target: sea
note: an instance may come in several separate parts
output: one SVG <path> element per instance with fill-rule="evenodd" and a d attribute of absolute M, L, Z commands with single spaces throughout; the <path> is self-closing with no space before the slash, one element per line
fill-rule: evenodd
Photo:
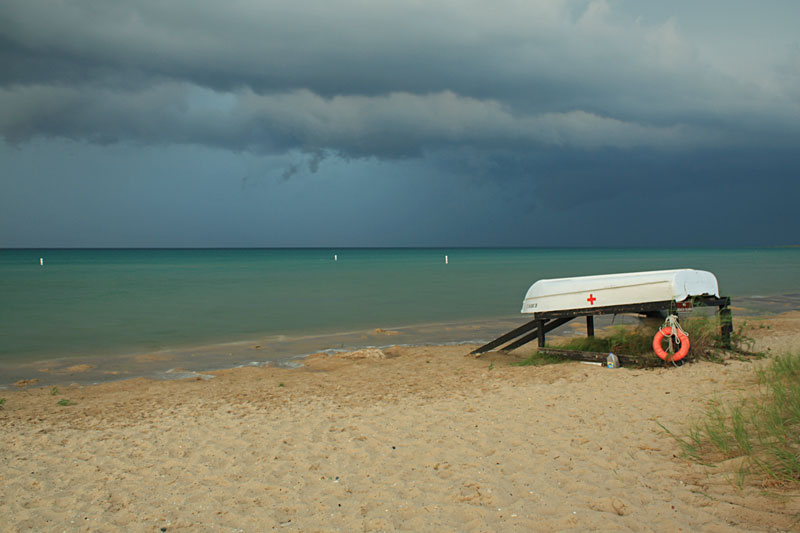
<path fill-rule="evenodd" d="M 274 249 L 0 249 L 0 388 L 22 379 L 37 379 L 41 383 L 99 381 L 137 376 L 184 377 L 212 369 L 246 365 L 294 365 L 309 353 L 375 346 L 485 342 L 527 320 L 519 314 L 525 292 L 538 279 L 610 273 L 683 268 L 707 269 L 718 277 L 721 294 L 732 297 L 734 306 L 752 313 L 770 313 L 800 309 L 800 247 L 777 248 L 693 249 L 480 248 Z"/>

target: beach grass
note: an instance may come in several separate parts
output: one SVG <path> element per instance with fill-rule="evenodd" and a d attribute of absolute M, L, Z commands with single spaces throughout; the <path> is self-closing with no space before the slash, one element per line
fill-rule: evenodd
<path fill-rule="evenodd" d="M 689 353 L 690 358 L 717 361 L 721 361 L 731 352 L 741 355 L 763 356 L 763 354 L 752 352 L 753 340 L 743 333 L 747 324 L 743 324 L 731 334 L 731 347 L 726 347 L 721 335 L 719 320 L 716 316 L 687 317 L 681 321 L 681 326 L 689 336 L 691 348 Z M 622 325 L 611 327 L 606 335 L 587 337 L 576 337 L 554 347 L 568 350 L 636 355 L 652 354 L 653 336 L 661 324 L 650 320 L 636 327 Z"/>
<path fill-rule="evenodd" d="M 598 336 L 573 338 L 562 344 L 558 345 L 558 348 L 580 351 L 599 352 L 614 352 L 635 355 L 641 355 L 652 351 L 651 347 L 653 332 L 643 326 L 634 328 L 623 326 L 613 326 L 607 335 Z"/>
<path fill-rule="evenodd" d="M 603 353 L 613 353 L 634 356 L 646 356 L 653 355 L 651 362 L 639 363 L 637 367 L 655 367 L 664 364 L 653 353 L 652 343 L 654 335 L 661 325 L 660 321 L 648 320 L 638 326 L 620 325 L 609 328 L 604 335 L 589 336 L 577 336 L 547 346 L 564 350 Z M 751 351 L 753 346 L 753 340 L 744 333 L 747 326 L 746 322 L 731 333 L 729 346 L 721 336 L 719 319 L 716 315 L 683 318 L 680 324 L 689 336 L 691 348 L 687 360 L 707 360 L 715 362 L 721 362 L 730 357 L 764 357 L 763 353 Z M 539 366 L 567 362 L 565 358 L 558 355 L 544 352 L 537 352 L 522 360 L 510 364 L 514 366 Z"/>
<path fill-rule="evenodd" d="M 753 480 L 763 487 L 800 487 L 800 352 L 775 357 L 766 368 L 754 370 L 759 389 L 753 394 L 728 403 L 713 400 L 701 418 L 690 426 L 687 437 L 679 437 L 661 426 L 678 441 L 685 455 L 703 464 L 714 465 L 729 461 L 738 465 L 733 477 L 741 488 L 746 480 Z"/>

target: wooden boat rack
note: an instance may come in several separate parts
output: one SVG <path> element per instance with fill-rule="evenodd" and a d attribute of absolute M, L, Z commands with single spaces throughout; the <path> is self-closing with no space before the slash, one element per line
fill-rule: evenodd
<path fill-rule="evenodd" d="M 680 309 L 699 307 L 718 307 L 721 334 L 724 346 L 729 348 L 732 329 L 732 320 L 729 297 L 697 296 L 682 302 L 664 301 L 563 310 L 557 310 L 535 313 L 532 320 L 486 344 L 471 352 L 470 355 L 479 355 L 509 343 L 496 351 L 509 352 L 536 339 L 540 348 L 544 347 L 547 333 L 578 317 L 586 316 L 587 336 L 594 336 L 594 316 L 609 314 L 652 314 L 665 311 L 673 315 Z"/>

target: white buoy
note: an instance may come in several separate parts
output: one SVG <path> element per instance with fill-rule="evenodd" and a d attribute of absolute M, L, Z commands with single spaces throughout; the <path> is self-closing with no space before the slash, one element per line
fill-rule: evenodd
<path fill-rule="evenodd" d="M 40 266 L 43 266 L 43 258 L 40 258 Z"/>
<path fill-rule="evenodd" d="M 335 262 L 338 261 L 338 255 L 336 254 L 334 254 L 334 260 Z"/>
<path fill-rule="evenodd" d="M 445 264 L 448 264 L 449 262 L 448 256 L 446 254 L 445 256 Z"/>

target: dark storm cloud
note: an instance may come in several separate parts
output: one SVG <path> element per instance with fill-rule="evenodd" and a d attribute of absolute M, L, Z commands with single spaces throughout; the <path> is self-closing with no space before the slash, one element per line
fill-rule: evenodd
<path fill-rule="evenodd" d="M 703 60 L 672 19 L 647 24 L 615 10 L 604 2 L 465 2 L 454 5 L 442 2 L 218 2 L 190 1 L 115 3 L 100 1 L 62 3 L 15 1 L 0 3 L 0 133 L 8 142 L 21 143 L 40 136 L 69 138 L 97 143 L 128 141 L 149 144 L 187 143 L 264 153 L 283 153 L 296 149 L 317 155 L 325 150 L 346 157 L 406 158 L 460 146 L 525 150 L 555 147 L 582 149 L 659 147 L 667 150 L 764 142 L 763 130 L 773 133 L 771 142 L 789 144 L 798 141 L 797 78 L 784 75 L 780 86 L 770 87 L 725 75 Z M 312 154 L 310 164 L 315 168 L 320 160 Z"/>
<path fill-rule="evenodd" d="M 572 146 L 581 148 L 659 146 L 665 147 L 698 146 L 716 142 L 714 133 L 685 125 L 660 126 L 628 122 L 578 110 L 534 115 L 518 115 L 498 102 L 462 97 L 450 92 L 419 95 L 395 93 L 373 97 L 347 95 L 325 98 L 305 90 L 279 94 L 260 95 L 248 90 L 226 95 L 214 94 L 183 84 L 160 84 L 152 88 L 131 92 L 89 87 L 34 86 L 0 89 L 0 97 L 6 104 L 0 111 L 0 120 L 8 142 L 21 142 L 38 135 L 63 136 L 103 143 L 131 140 L 143 143 L 192 143 L 269 153 L 299 149 L 313 151 L 328 149 L 343 155 L 358 157 L 374 156 L 390 158 L 421 155 L 423 151 L 463 144 L 487 147 Z"/>
<path fill-rule="evenodd" d="M 759 5 L 732 0 L 656 3 L 592 0 L 337 1 L 207 0 L 76 1 L 4 0 L 0 12 L 0 246 L 138 246 L 647 245 L 654 246 L 764 244 L 796 242 L 800 130 L 800 45 L 794 25 L 800 14 L 800 3 L 779 0 Z"/>

